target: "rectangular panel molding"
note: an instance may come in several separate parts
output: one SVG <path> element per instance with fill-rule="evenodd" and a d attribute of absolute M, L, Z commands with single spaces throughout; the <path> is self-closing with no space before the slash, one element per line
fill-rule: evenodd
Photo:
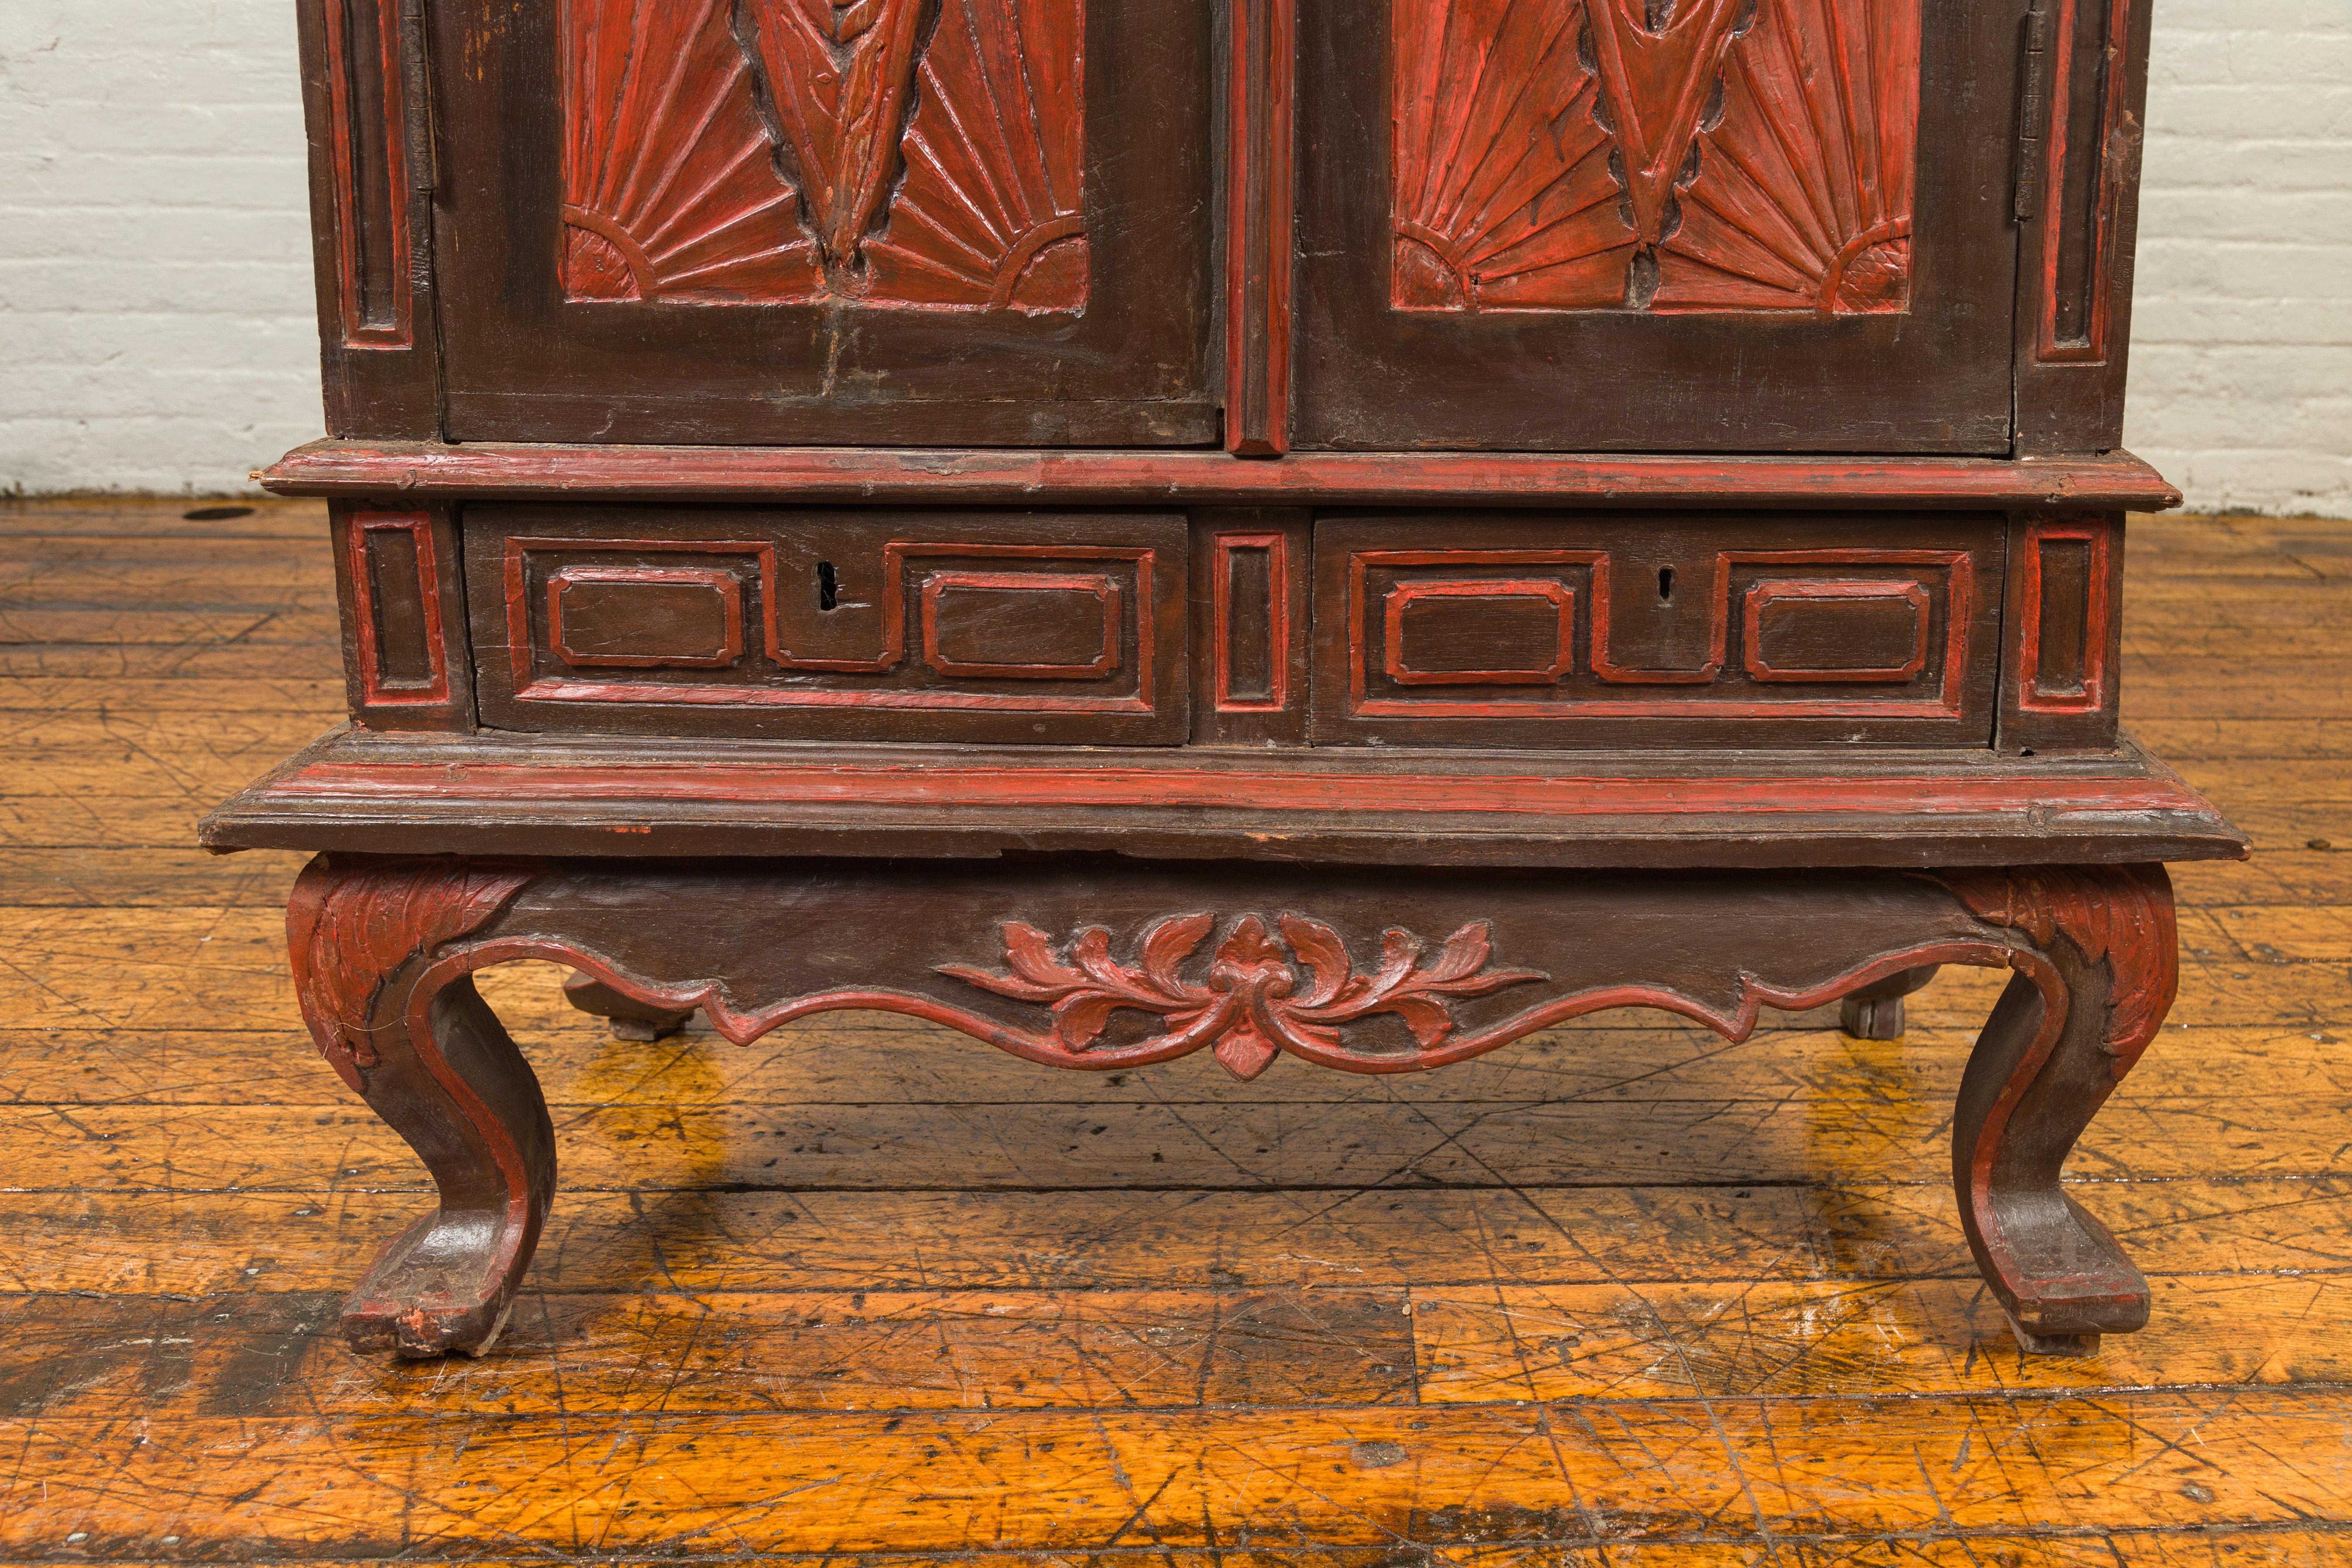
<path fill-rule="evenodd" d="M 2110 604 L 2110 526 L 2102 519 L 2037 522 L 2029 530 L 2022 574 L 2018 707 L 2025 712 L 2053 714 L 2095 713 L 2105 706 L 2108 676 L 2106 660 Z"/>
<path fill-rule="evenodd" d="M 485 719 L 501 727 L 634 732 L 1055 742 L 1125 739 L 1153 744 L 1183 738 L 1185 542 L 1181 518 L 1031 513 L 999 526 L 974 516 L 843 512 L 700 513 L 694 510 L 479 507 L 467 514 Z"/>
<path fill-rule="evenodd" d="M 1281 712 L 1291 703 L 1292 570 L 1290 536 L 1276 531 L 1261 533 L 1219 533 L 1213 540 L 1213 706 L 1221 713 Z"/>
<path fill-rule="evenodd" d="M 430 513 L 361 513 L 352 516 L 347 531 L 361 701 L 366 707 L 444 706 L 452 700 L 441 606 L 440 569 Z"/>
<path fill-rule="evenodd" d="M 405 349 L 413 345 L 410 204 L 400 0 L 325 0 L 325 11 L 334 251 L 342 342 L 349 348 Z"/>
<path fill-rule="evenodd" d="M 1318 521 L 1315 739 L 1318 743 L 1496 744 L 1551 747 L 1733 743 L 1773 747 L 1865 742 L 1989 744 L 1994 722 L 2004 523 L 1997 518 L 1797 522 L 1727 517 L 1578 521 L 1435 520 L 1407 529 L 1393 517 L 1370 514 Z M 1401 548 L 1399 534 L 1459 539 L 1459 544 Z"/>
<path fill-rule="evenodd" d="M 743 651 L 742 584 L 736 576 L 721 569 L 572 566 L 550 574 L 547 589 L 548 644 L 557 658 L 569 668 L 730 668 L 740 660 Z"/>
<path fill-rule="evenodd" d="M 2126 94 L 2115 70 L 2130 46 L 2131 0 L 2044 0 L 2054 7 L 2050 71 L 2053 90 L 2050 93 L 2042 189 L 2042 310 L 2035 358 L 2047 363 L 2092 363 L 2107 358 L 2115 249 L 2126 171 L 2117 161 L 2136 159 L 2137 147 L 2123 144 L 2137 133 L 2125 124 Z"/>

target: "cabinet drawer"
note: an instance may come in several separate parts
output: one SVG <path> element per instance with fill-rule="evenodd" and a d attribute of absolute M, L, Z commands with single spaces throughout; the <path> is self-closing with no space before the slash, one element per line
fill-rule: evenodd
<path fill-rule="evenodd" d="M 1919 520 L 1556 516 L 1516 519 L 1353 514 L 1318 519 L 1314 736 L 1318 744 L 1675 745 L 1990 744 L 2005 533 L 1996 516 Z"/>
<path fill-rule="evenodd" d="M 628 733 L 1058 743 L 1175 744 L 1185 737 L 1185 521 L 1177 514 L 675 510 L 512 505 L 469 508 L 466 521 L 468 594 L 482 722 L 497 729 Z"/>

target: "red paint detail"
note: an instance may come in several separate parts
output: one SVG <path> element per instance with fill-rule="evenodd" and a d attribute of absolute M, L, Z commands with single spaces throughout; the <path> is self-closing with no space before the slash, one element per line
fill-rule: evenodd
<path fill-rule="evenodd" d="M 2021 599 L 2021 648 L 2017 701 L 2021 710 L 2040 713 L 2098 712 L 2105 702 L 2111 605 L 2111 525 L 2102 518 L 2036 522 L 2029 528 L 2025 542 Z M 2084 622 L 2083 683 L 2079 691 L 2045 692 L 2041 689 L 2041 628 L 2043 585 L 2042 545 L 2049 540 L 2077 539 L 2089 543 L 2088 595 Z"/>
<path fill-rule="evenodd" d="M 1840 549 L 1719 552 L 1710 591 L 1710 657 L 1696 670 L 1642 670 L 1618 666 L 1608 658 L 1611 598 L 1607 553 L 1590 550 L 1461 550 L 1358 552 L 1349 562 L 1348 636 L 1351 713 L 1370 716 L 1500 717 L 1571 720 L 1585 717 L 1834 717 L 1952 718 L 1959 712 L 1973 600 L 1973 560 L 1968 552 Z M 1705 685 L 1718 679 L 1727 647 L 1731 568 L 1738 564 L 1898 565 L 1940 567 L 1948 570 L 1948 637 L 1941 692 L 1932 701 L 1894 702 L 1877 699 L 1751 701 L 1689 699 L 1568 700 L 1546 703 L 1371 698 L 1367 693 L 1366 565 L 1585 565 L 1591 570 L 1592 598 L 1591 665 L 1599 679 L 1625 684 Z"/>
<path fill-rule="evenodd" d="M 2106 1002 L 2109 1015 L 2103 1038 L 2116 1080 L 2123 1079 L 2155 1037 L 2178 993 L 2178 922 L 2168 879 L 2160 866 L 2128 866 L 2109 868 L 2036 868 L 1936 873 L 1981 921 L 2023 931 L 2044 949 L 2062 934 L 2092 963 L 2106 963 L 2112 977 Z M 2021 1097 L 2032 1075 L 2021 1068 L 2011 1087 Z M 2058 1025 L 2063 1024 L 2063 1006 L 2053 1009 Z"/>
<path fill-rule="evenodd" d="M 1212 591 L 1213 647 L 1212 650 L 1214 707 L 1220 712 L 1276 712 L 1288 709 L 1291 694 L 1292 579 L 1291 543 L 1286 532 L 1217 534 Z M 1268 695 L 1263 699 L 1238 699 L 1232 695 L 1231 554 L 1243 549 L 1266 552 L 1269 575 Z"/>
<path fill-rule="evenodd" d="M 425 512 L 408 513 L 354 513 L 348 521 L 349 563 L 363 706 L 429 706 L 446 704 L 450 700 L 449 669 L 443 626 L 439 575 L 432 518 Z M 408 532 L 414 540 L 430 676 L 424 686 L 388 686 L 383 674 L 373 570 L 366 541 L 371 532 Z"/>
<path fill-rule="evenodd" d="M 1660 244 L 1657 311 L 1801 310 L 1830 313 L 1895 313 L 1908 307 L 1921 86 L 1921 0 L 1828 0 L 1817 6 L 1765 2 L 1724 58 L 1722 121 L 1696 135 L 1696 176 L 1678 191 L 1680 227 Z"/>
<path fill-rule="evenodd" d="M 1499 579 L 1399 584 L 1386 597 L 1385 672 L 1397 684 L 1465 684 L 1552 685 L 1572 669 L 1574 658 L 1574 595 L 1571 589 L 1552 579 L 1519 580 Z M 1419 672 L 1405 668 L 1402 656 L 1404 612 L 1417 600 L 1451 598 L 1494 600 L 1516 598 L 1542 600 L 1554 606 L 1558 635 L 1555 656 L 1547 667 L 1539 669 Z"/>
<path fill-rule="evenodd" d="M 413 294 L 410 278 L 410 190 L 405 156 L 405 98 L 400 47 L 402 22 L 397 0 L 348 0 L 377 9 L 383 99 L 380 105 L 354 102 L 353 44 L 348 31 L 347 0 L 326 0 L 323 6 L 330 116 L 329 138 L 341 331 L 347 348 L 404 350 L 413 345 Z M 357 149 L 351 133 L 356 116 L 380 111 L 383 117 L 387 233 L 380 237 L 394 263 L 388 275 L 392 291 L 390 321 L 373 325 L 365 319 L 360 266 L 364 242 Z"/>
<path fill-rule="evenodd" d="M 930 998 L 901 992 L 845 989 L 795 997 L 751 1013 L 738 1012 L 716 981 L 665 988 L 624 973 L 600 956 L 565 943 L 509 938 L 464 949 L 462 961 L 471 969 L 528 957 L 564 962 L 643 1005 L 676 1011 L 705 1010 L 722 1038 L 747 1045 L 784 1024 L 821 1013 L 854 1009 L 892 1013 L 949 1026 L 1028 1061 L 1077 1070 L 1109 1071 L 1168 1061 L 1202 1048 L 1207 1040 L 1179 1031 L 1125 1046 L 1073 1050 L 1055 1033 L 1017 1029 Z M 1630 1006 L 1652 1007 L 1690 1018 L 1736 1042 L 1750 1036 L 1764 1006 L 1805 1011 L 1904 970 L 1927 964 L 1959 963 L 1996 966 L 2012 962 L 2011 949 L 1982 942 L 1948 941 L 1929 943 L 1872 962 L 1811 991 L 1783 991 L 1743 976 L 1738 1005 L 1724 1014 L 1673 991 L 1643 984 L 1597 987 L 1559 997 L 1471 1034 L 1457 1034 L 1435 1047 L 1411 1054 L 1375 1054 L 1313 1042 L 1286 1045 L 1290 1053 L 1316 1064 L 1366 1075 L 1425 1071 L 1481 1055 L 1541 1029 L 1594 1012 Z M 1219 1055 L 1231 1070 L 1255 1070 L 1271 1058 L 1262 1036 Z"/>
<path fill-rule="evenodd" d="M 881 218 L 900 165 L 900 151 L 924 33 L 924 0 L 870 0 L 853 5 L 811 6 L 795 0 L 748 0 L 736 7 L 775 133 L 803 179 L 802 198 L 826 260 L 839 268 L 863 268 L 865 238 Z"/>
<path fill-rule="evenodd" d="M 790 302 L 815 299 L 824 289 L 815 244 L 797 225 L 794 190 L 782 179 L 751 91 L 750 65 L 729 26 L 733 0 L 563 0 L 559 22 L 563 100 L 562 237 L 558 258 L 565 298 L 577 301 Z"/>
<path fill-rule="evenodd" d="M 2053 459 L 1560 457 L 1535 454 L 1295 452 L 1277 461 L 1235 462 L 1223 453 L 1171 451 L 835 449 L 825 448 L 395 443 L 325 440 L 292 451 L 263 478 L 278 493 L 323 496 L 461 495 L 469 499 L 611 496 L 642 500 L 771 501 L 786 492 L 797 502 L 921 500 L 1037 505 L 1042 496 L 1074 503 L 1542 505 L 1546 507 L 1782 506 L 1881 510 L 2042 505 L 2155 511 L 2179 506 L 2179 492 L 2128 452 Z"/>
<path fill-rule="evenodd" d="M 412 860 L 338 869 L 323 856 L 305 868 L 289 899 L 288 918 L 289 969 L 298 997 L 320 1053 L 355 1091 L 365 1091 L 362 1075 L 381 1062 L 372 1036 L 388 1022 L 373 1014 L 383 987 L 403 965 L 479 928 L 501 911 L 536 874 L 527 868 L 479 861 Z M 444 1079 L 462 1100 L 478 1104 L 453 1073 Z M 415 1037 L 419 1043 L 430 1040 L 429 1027 Z"/>
<path fill-rule="evenodd" d="M 743 651 L 743 616 L 740 582 L 733 574 L 715 569 L 635 567 L 609 568 L 566 567 L 548 576 L 548 646 L 566 665 L 577 668 L 619 667 L 624 668 L 724 668 L 737 662 Z M 565 637 L 562 609 L 566 589 L 576 583 L 604 583 L 707 587 L 719 596 L 725 627 L 720 647 L 709 655 L 634 655 L 583 654 L 569 647 Z"/>
<path fill-rule="evenodd" d="M 1083 0 L 943 0 L 940 19 L 918 68 L 914 109 L 901 144 L 906 177 L 889 200 L 887 227 L 864 246 L 871 279 L 836 287 L 850 297 L 893 306 L 1048 313 L 1082 311 L 1088 299 L 1091 261 L 1084 204 L 1086 28 Z"/>
<path fill-rule="evenodd" d="M 507 540 L 504 571 L 509 639 L 517 698 L 538 701 L 675 703 L 722 707 L 843 708 L 1030 712 L 1150 713 L 1155 650 L 1152 568 L 1156 552 L 1145 547 L 892 542 L 885 545 L 882 602 L 885 649 L 873 659 L 820 659 L 794 657 L 783 648 L 776 609 L 779 574 L 775 546 L 757 542 L 523 537 Z M 903 563 L 910 558 L 1095 560 L 1131 560 L 1136 573 L 1138 696 L 1127 697 L 1028 695 L 1006 696 L 931 690 L 841 689 L 539 679 L 529 621 L 527 558 L 535 552 L 737 553 L 756 558 L 759 566 L 766 656 L 782 669 L 887 674 L 905 659 Z"/>
<path fill-rule="evenodd" d="M 1421 941 L 1399 927 L 1384 931 L 1379 967 L 1366 974 L 1333 928 L 1300 915 L 1246 915 L 1232 924 L 1198 980 L 1181 972 L 1219 923 L 1214 914 L 1166 916 L 1140 933 L 1131 965 L 1112 956 L 1110 933 L 1099 926 L 1081 931 L 1057 953 L 1047 932 L 1015 921 L 1001 926 L 1010 973 L 993 973 L 963 964 L 942 965 L 940 973 L 1014 1000 L 1052 1006 L 1055 1042 L 1072 1056 L 1093 1048 L 1117 1012 L 1129 1009 L 1160 1016 L 1167 1033 L 1152 1044 L 1173 1054 L 1212 1045 L 1220 1061 L 1239 1079 L 1255 1078 L 1282 1049 L 1304 1054 L 1341 1052 L 1340 1027 L 1381 1012 L 1402 1018 L 1423 1052 L 1439 1049 L 1455 1030 L 1454 1002 L 1550 978 L 1541 972 L 1487 968 L 1493 952 L 1487 922 L 1465 924 L 1425 963 Z"/>
<path fill-rule="evenodd" d="M 1937 777 L 1674 779 L 1486 773 L 1453 774 L 1163 766 L 967 766 L 950 771 L 920 763 L 808 765 L 714 762 L 543 765 L 452 762 L 317 763 L 259 787 L 258 798 L 270 801 L 450 800 L 532 803 L 666 801 L 751 805 L 934 807 L 950 811 L 1048 806 L 1083 809 L 1158 807 L 1365 815 L 1412 812 L 1532 816 L 1701 816 L 1715 814 L 1881 813 L 1914 816 L 1925 812 L 2207 811 L 2199 796 L 2168 779 Z"/>
<path fill-rule="evenodd" d="M 2044 139 L 2041 254 L 2042 298 L 2035 355 L 2039 363 L 2095 363 L 2106 360 L 2112 314 L 2113 262 L 2117 224 L 2116 205 L 2123 195 L 2122 183 L 2111 177 L 2110 154 L 2123 128 L 2125 97 L 2118 76 L 2128 51 L 2132 0 L 2109 0 L 2105 66 L 2093 74 L 2102 99 L 2099 119 L 2100 155 L 2095 159 L 2090 216 L 2093 247 L 2084 273 L 2091 291 L 2084 338 L 2062 341 L 2057 338 L 2060 248 L 2063 228 L 2067 141 L 2076 65 L 2074 55 L 2077 6 L 2092 0 L 2056 0 L 2049 79 L 2058 87 L 2048 95 L 2050 119 Z"/>
<path fill-rule="evenodd" d="M 856 5 L 785 0 L 566 0 L 561 21 L 565 110 L 564 237 L 558 254 L 567 298 L 580 301 L 791 304 L 830 299 L 900 308 L 1066 311 L 1084 308 L 1090 270 L 1083 220 L 1084 34 L 1081 0 L 868 0 Z M 796 189 L 780 171 L 779 148 L 803 182 Z"/>
<path fill-rule="evenodd" d="M 919 610 L 923 630 L 925 664 L 944 677 L 1074 680 L 1100 679 L 1118 668 L 1122 599 L 1119 584 L 1102 574 L 987 574 L 941 572 L 925 576 Z M 947 591 L 957 588 L 1070 592 L 1092 595 L 1101 614 L 1102 649 L 1094 660 L 1083 665 L 1031 665 L 987 662 L 961 662 L 949 658 L 940 650 L 938 620 L 940 598 Z"/>
<path fill-rule="evenodd" d="M 1236 456 L 1277 457 L 1288 448 L 1292 270 L 1294 247 L 1296 0 L 1237 0 L 1227 10 L 1230 30 L 1228 146 L 1226 447 Z"/>
<path fill-rule="evenodd" d="M 1889 311 L 1907 308 L 1919 99 L 1920 0 L 1831 0 L 1818 6 L 1683 0 L 1660 20 L 1639 0 L 1399 0 L 1391 26 L 1391 300 L 1398 309 Z M 1635 262 L 1654 257 L 1654 292 Z"/>
<path fill-rule="evenodd" d="M 1908 682 L 1925 668 L 1929 650 L 1929 594 L 1925 585 L 1918 583 L 1773 581 L 1753 584 L 1747 594 L 1744 623 L 1745 665 L 1751 678 L 1759 681 L 1825 682 L 1829 681 Z M 1774 668 L 1766 664 L 1760 647 L 1760 614 L 1769 605 L 1788 599 L 1843 602 L 1897 600 L 1909 605 L 1915 616 L 1916 636 L 1913 651 L 1902 665 L 1881 668 L 1811 669 Z"/>
<path fill-rule="evenodd" d="M 1636 238 L 1645 247 L 1656 247 L 1666 236 L 1685 162 L 1710 94 L 1721 79 L 1726 58 L 1738 34 L 1744 0 L 1687 0 L 1672 7 L 1664 24 L 1653 28 L 1644 0 L 1601 0 L 1584 5 L 1585 23 L 1607 115 L 1623 171 L 1622 178 Z"/>

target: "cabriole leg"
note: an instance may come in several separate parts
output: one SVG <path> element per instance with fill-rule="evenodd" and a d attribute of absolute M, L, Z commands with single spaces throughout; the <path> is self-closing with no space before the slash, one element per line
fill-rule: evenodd
<path fill-rule="evenodd" d="M 343 1309 L 342 1331 L 353 1347 L 425 1357 L 453 1350 L 480 1354 L 499 1335 L 548 1210 L 555 1178 L 552 1130 L 538 1080 L 475 987 L 463 954 L 452 946 L 493 921 L 533 876 L 528 868 L 447 860 L 359 861 L 342 865 L 320 856 L 301 875 L 289 906 L 289 954 L 304 1016 L 323 1056 L 423 1160 L 439 1190 L 439 1205 L 387 1245 Z"/>
<path fill-rule="evenodd" d="M 1967 1067 L 1956 1110 L 1952 1164 L 1962 1220 L 1979 1267 L 2008 1313 L 2024 1349 L 2042 1353 L 2089 1354 L 2103 1333 L 2143 1327 L 2150 1310 L 2147 1284 L 2109 1231 L 2061 1188 L 2061 1167 L 2083 1131 L 2158 1032 L 2177 988 L 2177 940 L 2169 886 L 2159 866 L 1946 876 L 1979 918 L 2028 933 L 2035 945 L 2015 954 L 2013 977 L 1981 1035 Z"/>

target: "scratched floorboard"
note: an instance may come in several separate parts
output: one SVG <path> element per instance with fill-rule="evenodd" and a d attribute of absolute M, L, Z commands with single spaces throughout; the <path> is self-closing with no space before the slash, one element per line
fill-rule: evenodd
<path fill-rule="evenodd" d="M 288 988 L 277 912 L 300 858 L 194 853 L 194 816 L 338 717 L 341 689 L 321 512 L 283 503 L 206 523 L 167 503 L 0 503 L 0 1563 L 761 1562 L 795 1568 L 1429 1568 L 2352 1565 L 2352 531 L 2304 521 L 2171 518 L 2133 527 L 2126 715 L 2252 835 L 2253 861 L 2180 869 L 2185 981 L 2172 1025 L 2082 1145 L 2078 1194 L 2131 1245 L 2153 1280 L 2156 1321 L 2084 1361 L 2022 1359 L 1969 1265 L 1943 1173 L 1947 1108 L 1993 978 L 1949 973 L 1916 999 L 1903 1043 L 1845 1041 L 1827 1013 L 1778 1017 L 1741 1047 L 1654 1016 L 1614 1013 L 1410 1084 L 1284 1069 L 1241 1086 L 1193 1061 L 1081 1083 L 895 1018 L 821 1018 L 739 1050 L 700 1031 L 655 1047 L 615 1043 L 560 1003 L 555 969 L 517 964 L 483 983 L 541 1068 L 557 1120 L 566 1184 L 508 1340 L 487 1359 L 416 1367 L 349 1354 L 333 1333 L 339 1292 L 423 1199 L 415 1163 L 310 1055 Z"/>

